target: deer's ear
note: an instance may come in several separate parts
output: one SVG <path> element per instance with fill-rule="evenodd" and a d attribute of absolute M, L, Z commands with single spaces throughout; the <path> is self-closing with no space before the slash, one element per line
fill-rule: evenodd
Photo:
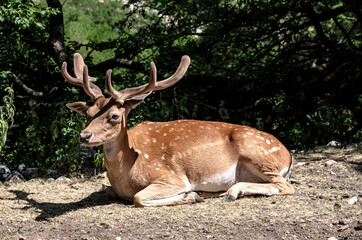
<path fill-rule="evenodd" d="M 79 113 L 80 114 L 86 114 L 87 109 L 88 111 L 89 105 L 85 102 L 76 102 L 72 103 L 69 103 L 65 105 L 70 109 Z"/>
<path fill-rule="evenodd" d="M 152 93 L 152 91 L 151 91 L 148 93 L 136 96 L 126 100 L 125 104 L 129 109 L 133 109 L 135 108 L 144 101 L 144 99 Z"/>

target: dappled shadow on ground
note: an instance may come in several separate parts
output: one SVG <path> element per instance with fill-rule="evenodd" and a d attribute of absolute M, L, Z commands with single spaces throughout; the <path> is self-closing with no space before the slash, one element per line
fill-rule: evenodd
<path fill-rule="evenodd" d="M 11 200 L 17 201 L 20 199 L 28 202 L 29 205 L 20 209 L 27 210 L 30 208 L 35 208 L 40 210 L 41 214 L 34 219 L 37 221 L 46 221 L 50 219 L 64 214 L 71 211 L 75 211 L 81 209 L 97 206 L 107 205 L 112 203 L 106 199 L 105 192 L 104 190 L 99 191 L 93 193 L 87 197 L 81 200 L 76 202 L 64 203 L 38 202 L 35 200 L 28 197 L 32 193 L 28 193 L 23 191 L 13 190 L 9 191 L 17 196 Z M 124 204 L 128 204 L 123 202 L 122 202 Z"/>

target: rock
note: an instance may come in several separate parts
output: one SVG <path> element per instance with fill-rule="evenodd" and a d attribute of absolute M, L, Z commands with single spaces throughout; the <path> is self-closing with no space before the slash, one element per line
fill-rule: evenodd
<path fill-rule="evenodd" d="M 340 232 L 344 231 L 349 228 L 349 225 L 344 225 L 340 227 L 339 227 L 337 231 Z"/>
<path fill-rule="evenodd" d="M 333 140 L 334 141 L 330 141 L 327 145 L 327 146 L 332 147 L 340 147 L 341 145 L 341 143 L 337 141 Z"/>
<path fill-rule="evenodd" d="M 69 178 L 62 176 L 58 178 L 54 181 L 61 182 L 71 182 L 71 180 Z"/>
<path fill-rule="evenodd" d="M 0 178 L 5 179 L 11 174 L 11 170 L 6 166 L 8 165 L 2 164 L 0 162 Z"/>
<path fill-rule="evenodd" d="M 329 160 L 325 162 L 325 166 L 328 167 L 333 165 L 338 162 L 334 161 L 336 160 Z"/>
<path fill-rule="evenodd" d="M 48 178 L 47 181 L 50 182 L 54 182 L 56 180 L 53 178 Z"/>
<path fill-rule="evenodd" d="M 328 240 L 339 240 L 337 238 L 333 237 L 329 237 Z"/>
<path fill-rule="evenodd" d="M 22 164 L 18 166 L 18 170 L 19 172 L 23 172 L 26 168 L 25 164 Z"/>
<path fill-rule="evenodd" d="M 299 162 L 295 165 L 299 166 L 308 165 L 308 163 L 304 162 Z"/>
<path fill-rule="evenodd" d="M 29 168 L 25 169 L 22 173 L 23 175 L 29 179 L 36 178 L 38 177 L 38 168 Z"/>
<path fill-rule="evenodd" d="M 358 144 L 354 143 L 350 143 L 352 144 L 349 144 L 344 148 L 348 150 L 357 149 L 358 148 Z"/>
<path fill-rule="evenodd" d="M 358 198 L 359 197 L 356 196 L 352 197 L 352 198 L 348 200 L 348 204 L 352 205 L 357 203 L 358 199 Z"/>

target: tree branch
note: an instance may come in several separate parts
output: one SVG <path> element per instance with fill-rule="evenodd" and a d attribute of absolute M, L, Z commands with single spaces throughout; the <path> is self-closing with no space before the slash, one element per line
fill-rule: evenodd
<path fill-rule="evenodd" d="M 27 86 L 13 73 L 12 72 L 12 76 L 15 82 L 28 94 L 34 97 L 42 97 L 44 96 L 43 92 L 39 92 L 32 89 Z"/>
<path fill-rule="evenodd" d="M 359 50 L 353 43 L 348 32 L 345 29 L 337 19 L 334 15 L 332 18 L 336 25 L 341 31 L 344 35 L 344 36 L 346 39 L 348 43 L 352 49 L 358 52 Z"/>

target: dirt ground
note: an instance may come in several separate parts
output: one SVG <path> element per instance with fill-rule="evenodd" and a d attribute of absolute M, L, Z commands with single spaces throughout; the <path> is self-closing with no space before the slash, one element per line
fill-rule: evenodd
<path fill-rule="evenodd" d="M 68 181 L 56 181 L 50 182 L 44 179 L 39 179 L 7 185 L 0 183 L 0 239 L 269 239 L 362 239 L 362 199 L 362 149 L 322 149 L 304 153 L 294 154 L 294 163 L 291 181 L 296 190 L 295 195 L 287 196 L 257 197 L 245 197 L 230 203 L 223 203 L 221 198 L 208 199 L 204 202 L 191 205 L 137 209 L 131 204 L 108 202 L 101 184 L 108 181 L 104 178 L 72 178 Z M 355 197 L 359 200 L 353 204 L 347 203 Z"/>

